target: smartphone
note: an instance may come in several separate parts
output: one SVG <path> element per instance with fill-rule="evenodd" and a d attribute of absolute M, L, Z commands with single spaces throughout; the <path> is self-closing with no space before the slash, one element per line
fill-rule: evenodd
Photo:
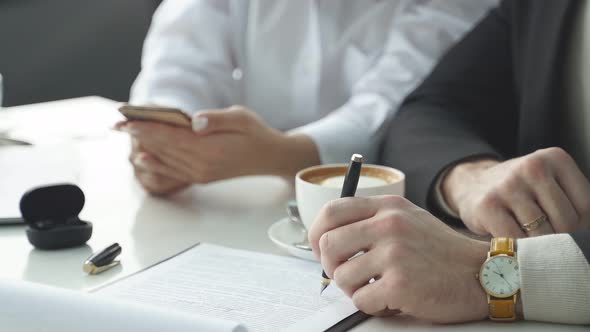
<path fill-rule="evenodd" d="M 119 108 L 119 112 L 121 113 L 129 120 L 151 121 L 164 123 L 181 127 L 191 127 L 192 122 L 190 117 L 179 109 L 156 106 L 136 106 L 125 104 Z"/>

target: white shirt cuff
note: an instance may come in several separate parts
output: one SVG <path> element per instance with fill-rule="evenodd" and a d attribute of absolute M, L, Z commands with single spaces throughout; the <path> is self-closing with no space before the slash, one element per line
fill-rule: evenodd
<path fill-rule="evenodd" d="M 319 120 L 301 127 L 291 130 L 290 132 L 305 134 L 311 138 L 317 146 L 322 164 L 333 163 L 345 163 L 349 161 L 352 154 L 357 153 L 362 154 L 367 164 L 376 162 L 381 137 L 386 123 L 392 111 L 392 104 L 381 96 L 374 94 L 361 94 L 353 97 L 344 105 L 330 114 Z"/>
<path fill-rule="evenodd" d="M 566 234 L 555 234 L 546 236 L 519 239 L 517 245 L 521 279 L 521 290 L 524 318 L 530 320 L 572 324 L 590 324 L 590 265 L 582 252 L 570 235 Z"/>

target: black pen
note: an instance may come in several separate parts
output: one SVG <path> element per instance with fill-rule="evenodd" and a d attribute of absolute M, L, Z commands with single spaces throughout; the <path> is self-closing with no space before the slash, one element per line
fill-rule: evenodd
<path fill-rule="evenodd" d="M 353 154 L 346 174 L 345 176 L 341 193 L 341 198 L 348 197 L 354 197 L 360 177 L 362 164 L 363 160 L 363 156 L 359 154 Z M 322 270 L 321 288 L 320 295 L 322 294 L 324 290 L 328 287 L 331 281 L 324 271 Z"/>
<path fill-rule="evenodd" d="M 103 272 L 121 263 L 119 261 L 114 259 L 121 254 L 122 250 L 121 246 L 117 243 L 115 243 L 96 253 L 91 256 L 84 262 L 83 269 L 85 273 L 92 274 L 98 274 Z"/>

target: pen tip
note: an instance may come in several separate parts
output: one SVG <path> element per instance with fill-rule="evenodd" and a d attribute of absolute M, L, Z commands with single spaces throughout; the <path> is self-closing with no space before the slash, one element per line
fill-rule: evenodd
<path fill-rule="evenodd" d="M 360 154 L 353 154 L 351 158 L 351 161 L 356 162 L 362 162 L 363 158 L 364 157 Z"/>
<path fill-rule="evenodd" d="M 323 284 L 321 286 L 320 292 L 320 296 L 321 296 L 323 292 L 328 286 L 329 285 Z"/>
<path fill-rule="evenodd" d="M 331 281 L 325 274 L 326 273 L 322 271 L 322 279 L 320 283 L 321 283 L 320 296 L 321 296 L 323 292 L 329 285 Z"/>

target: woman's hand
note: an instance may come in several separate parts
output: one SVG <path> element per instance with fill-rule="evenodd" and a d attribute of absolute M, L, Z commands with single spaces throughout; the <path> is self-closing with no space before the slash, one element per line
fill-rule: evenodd
<path fill-rule="evenodd" d="M 129 160 L 133 167 L 134 173 L 139 182 L 144 188 L 148 192 L 155 195 L 166 195 L 174 193 L 187 188 L 192 183 L 181 177 L 175 177 L 176 173 L 172 172 L 167 175 L 160 174 L 152 171 L 150 166 L 162 164 L 155 156 L 154 156 L 142 150 L 141 146 L 137 139 L 132 138 L 132 148 Z"/>
<path fill-rule="evenodd" d="M 234 106 L 227 109 L 199 112 L 193 118 L 193 130 L 153 122 L 133 121 L 118 123 L 116 128 L 130 133 L 146 154 L 133 157 L 131 161 L 135 168 L 139 168 L 151 174 L 177 180 L 180 183 L 205 183 L 245 175 L 262 175 L 293 176 L 299 169 L 320 163 L 317 148 L 309 137 L 302 135 L 289 135 L 269 127 L 253 112 L 241 106 Z M 136 162 L 141 161 L 141 166 Z"/>
<path fill-rule="evenodd" d="M 475 277 L 486 257 L 489 244 L 471 239 L 456 232 L 426 211 L 421 209 L 400 196 L 380 196 L 367 198 L 346 198 L 330 202 L 320 212 L 309 233 L 309 239 L 315 254 L 320 259 L 325 271 L 353 301 L 357 308 L 369 314 L 380 315 L 401 312 L 429 321 L 441 323 L 461 322 L 486 319 L 488 312 L 486 295 Z M 362 251 L 362 255 L 351 258 Z"/>

